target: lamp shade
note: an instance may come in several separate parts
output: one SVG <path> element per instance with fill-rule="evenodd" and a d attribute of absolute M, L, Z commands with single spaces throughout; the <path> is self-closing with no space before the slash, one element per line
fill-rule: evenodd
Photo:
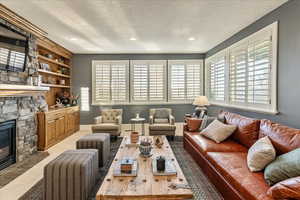
<path fill-rule="evenodd" d="M 206 106 L 210 105 L 208 100 L 206 96 L 199 96 L 195 98 L 193 104 L 193 105 L 202 106 Z"/>

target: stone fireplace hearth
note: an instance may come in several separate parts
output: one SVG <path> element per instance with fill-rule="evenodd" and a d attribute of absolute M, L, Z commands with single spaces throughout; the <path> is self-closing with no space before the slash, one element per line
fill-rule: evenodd
<path fill-rule="evenodd" d="M 22 161 L 26 157 L 32 154 L 37 151 L 37 124 L 36 113 L 38 108 L 39 102 L 39 97 L 15 97 L 11 98 L 0 98 L 0 122 L 5 122 L 11 120 L 16 120 L 16 161 Z"/>

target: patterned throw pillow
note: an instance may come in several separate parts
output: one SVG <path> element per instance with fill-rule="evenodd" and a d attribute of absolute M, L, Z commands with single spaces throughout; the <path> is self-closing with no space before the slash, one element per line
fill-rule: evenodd
<path fill-rule="evenodd" d="M 252 145 L 248 151 L 247 158 L 247 165 L 251 172 L 255 172 L 263 170 L 264 168 L 276 158 L 276 153 L 275 149 L 272 144 L 269 138 L 267 136 L 258 140 Z"/>

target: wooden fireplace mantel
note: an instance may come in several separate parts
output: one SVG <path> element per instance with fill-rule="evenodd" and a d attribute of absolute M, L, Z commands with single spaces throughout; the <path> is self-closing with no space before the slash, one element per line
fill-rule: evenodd
<path fill-rule="evenodd" d="M 41 93 L 49 91 L 50 88 L 49 87 L 39 86 L 21 85 L 5 84 L 0 84 L 0 97 L 4 97 L 19 96 L 31 96 L 41 94 Z"/>

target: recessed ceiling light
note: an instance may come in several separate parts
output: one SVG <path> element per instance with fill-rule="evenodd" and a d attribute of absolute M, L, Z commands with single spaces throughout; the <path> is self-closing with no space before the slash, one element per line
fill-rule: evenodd
<path fill-rule="evenodd" d="M 193 37 L 188 38 L 189 41 L 194 41 L 196 39 Z"/>
<path fill-rule="evenodd" d="M 135 41 L 137 39 L 133 37 L 130 38 L 131 41 Z"/>
<path fill-rule="evenodd" d="M 74 41 L 79 40 L 77 38 L 73 37 L 69 38 L 70 41 Z"/>

